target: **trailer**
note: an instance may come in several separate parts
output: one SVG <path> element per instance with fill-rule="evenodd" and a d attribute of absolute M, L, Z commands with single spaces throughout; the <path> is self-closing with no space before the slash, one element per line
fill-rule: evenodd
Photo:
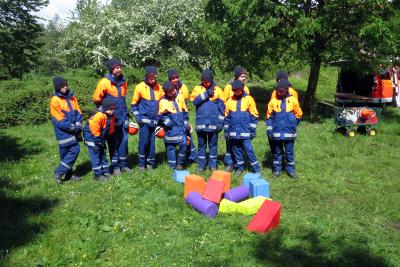
<path fill-rule="evenodd" d="M 341 132 L 349 137 L 354 137 L 358 133 L 362 133 L 371 136 L 376 136 L 377 132 L 375 125 L 378 124 L 382 108 L 362 107 L 334 107 L 334 120 L 336 124 L 336 128 L 335 131 Z"/>

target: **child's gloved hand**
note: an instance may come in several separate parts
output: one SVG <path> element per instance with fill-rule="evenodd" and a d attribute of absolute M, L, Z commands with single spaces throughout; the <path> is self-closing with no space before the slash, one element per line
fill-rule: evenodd
<path fill-rule="evenodd" d="M 75 133 L 76 129 L 76 125 L 71 123 L 69 130 L 70 133 Z"/>

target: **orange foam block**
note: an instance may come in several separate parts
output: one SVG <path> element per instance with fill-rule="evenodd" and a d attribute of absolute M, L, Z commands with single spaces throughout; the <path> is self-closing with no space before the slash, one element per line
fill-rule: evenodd
<path fill-rule="evenodd" d="M 186 198 L 190 192 L 198 192 L 201 196 L 204 192 L 206 184 L 204 178 L 200 176 L 192 174 L 185 177 L 184 190 L 184 196 L 185 200 Z"/>
<path fill-rule="evenodd" d="M 278 202 L 266 200 L 255 215 L 247 226 L 247 230 L 253 232 L 264 233 L 273 229 L 277 227 L 280 222 L 280 218 L 281 204 Z"/>
<path fill-rule="evenodd" d="M 203 196 L 203 199 L 206 199 L 211 201 L 217 204 L 221 201 L 222 195 L 224 191 L 224 183 L 221 181 L 212 178 L 210 179 L 209 179 L 206 185 Z"/>
<path fill-rule="evenodd" d="M 211 178 L 213 178 L 221 181 L 224 182 L 224 192 L 228 191 L 230 190 L 231 182 L 231 173 L 225 171 L 219 170 L 217 170 L 212 172 Z"/>

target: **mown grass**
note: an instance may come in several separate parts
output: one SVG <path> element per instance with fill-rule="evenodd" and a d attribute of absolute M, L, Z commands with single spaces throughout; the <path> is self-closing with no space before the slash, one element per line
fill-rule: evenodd
<path fill-rule="evenodd" d="M 399 165 L 400 110 L 387 108 L 379 125 L 377 137 L 357 136 L 351 139 L 332 133 L 334 126 L 332 118 L 320 118 L 303 121 L 299 127 L 299 137 L 296 143 L 296 166 L 301 179 L 295 181 L 284 175 L 278 179 L 271 179 L 269 147 L 265 135 L 265 124 L 261 120 L 253 144 L 259 160 L 263 165 L 263 175 L 269 180 L 273 199 L 282 203 L 281 223 L 279 228 L 265 235 L 249 233 L 244 229 L 252 216 L 220 214 L 213 220 L 204 217 L 187 206 L 183 199 L 183 186 L 172 181 L 172 172 L 164 161 L 164 144 L 157 139 L 157 148 L 159 163 L 157 169 L 142 173 L 135 168 L 132 173 L 114 177 L 110 181 L 99 183 L 93 181 L 86 148 L 82 147 L 76 166 L 78 173 L 84 177 L 82 181 L 59 186 L 52 180 L 52 172 L 58 161 L 58 153 L 51 124 L 18 126 L 0 131 L 0 264 L 6 266 L 187 266 L 400 266 L 400 214 L 398 206 L 400 202 Z M 335 69 L 324 69 L 318 90 L 319 99 L 331 100 L 336 78 Z M 252 81 L 251 86 L 260 110 L 265 110 L 266 100 L 274 81 Z M 129 140 L 131 166 L 135 167 L 137 159 L 137 135 Z M 306 73 L 299 73 L 291 79 L 297 89 L 305 91 Z M 233 174 L 233 185 L 240 185 L 242 177 Z M 221 136 L 219 155 L 224 153 L 225 145 Z M 194 173 L 196 166 L 191 165 L 188 169 Z M 204 172 L 203 176 L 208 177 L 211 172 Z"/>

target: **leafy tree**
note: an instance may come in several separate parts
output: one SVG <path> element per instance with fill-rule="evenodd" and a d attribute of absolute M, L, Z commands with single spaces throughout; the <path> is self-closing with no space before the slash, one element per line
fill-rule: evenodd
<path fill-rule="evenodd" d="M 201 61 L 202 59 L 192 52 L 191 47 L 198 43 L 199 32 L 196 28 L 198 23 L 203 17 L 203 5 L 201 1 L 189 0 L 160 1 L 156 0 L 145 1 L 131 0 L 113 0 L 110 6 L 98 6 L 97 1 L 83 0 L 78 2 L 78 18 L 68 25 L 59 41 L 58 48 L 65 64 L 70 67 L 90 65 L 96 67 L 103 66 L 106 59 L 112 56 L 122 58 L 127 65 L 140 66 L 148 62 L 166 64 L 190 63 L 194 61 Z"/>
<path fill-rule="evenodd" d="M 261 63 L 269 58 L 276 64 L 282 64 L 282 57 L 307 60 L 310 66 L 310 71 L 308 85 L 303 107 L 306 113 L 310 112 L 317 86 L 321 64 L 338 59 L 345 59 L 351 62 L 361 62 L 370 67 L 383 60 L 387 60 L 389 56 L 395 56 L 398 51 L 395 45 L 395 40 L 398 40 L 398 23 L 393 19 L 393 15 L 399 13 L 390 0 L 342 0 L 338 1 L 318 0 L 273 0 L 269 1 L 257 0 L 220 0 L 209 2 L 207 10 L 220 10 L 214 13 L 209 12 L 209 20 L 215 22 L 217 26 L 222 24 L 218 31 L 228 38 L 222 39 L 222 46 L 230 47 L 228 51 L 245 51 L 242 57 L 247 57 L 251 61 L 264 67 Z M 237 36 L 238 30 L 242 31 L 243 41 L 234 42 L 229 36 Z"/>
<path fill-rule="evenodd" d="M 48 4 L 48 0 L 26 0 L 22 1 L 10 0 L 7 1 L 0 1 L 0 60 L 1 64 L 0 69 L 0 78 L 7 78 L 14 77 L 21 78 L 22 74 L 32 69 L 38 60 L 39 54 L 38 50 L 42 44 L 38 40 L 43 28 L 37 23 L 37 16 L 31 14 Z"/>
<path fill-rule="evenodd" d="M 59 56 L 59 52 L 57 49 L 59 41 L 61 37 L 66 26 L 64 24 L 61 19 L 59 15 L 56 14 L 48 23 L 45 28 L 44 33 L 40 38 L 40 42 L 44 43 L 40 50 L 40 58 L 39 63 L 36 68 L 36 70 L 47 75 L 51 75 L 57 72 L 62 72 L 64 69 L 62 61 Z"/>

